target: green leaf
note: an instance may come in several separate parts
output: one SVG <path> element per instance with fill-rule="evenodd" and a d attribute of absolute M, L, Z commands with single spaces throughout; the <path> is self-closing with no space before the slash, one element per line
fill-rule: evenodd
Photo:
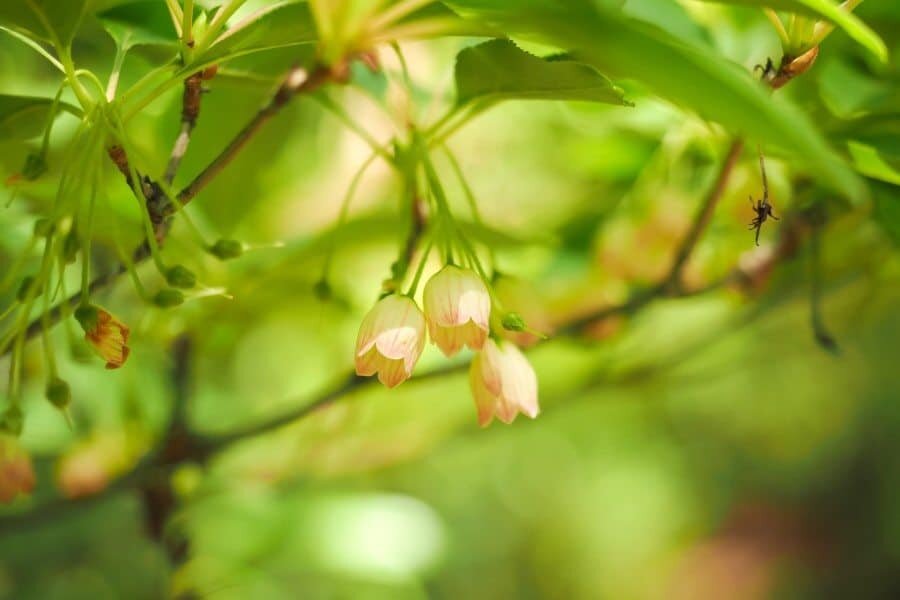
<path fill-rule="evenodd" d="M 0 5 L 0 25 L 8 26 L 14 29 L 27 31 L 39 38 L 53 42 L 55 38 L 64 48 L 69 46 L 84 16 L 94 4 L 96 0 L 1 0 Z"/>
<path fill-rule="evenodd" d="M 478 100 L 493 102 L 510 99 L 577 100 L 623 105 L 630 105 L 623 97 L 623 91 L 589 65 L 568 61 L 551 61 L 540 58 L 522 50 L 510 41 L 497 39 L 462 50 L 457 57 L 455 76 L 457 89 L 457 104 L 462 105 Z"/>
<path fill-rule="evenodd" d="M 0 139 L 7 140 L 15 139 L 22 140 L 33 138 L 42 134 L 47 124 L 49 113 L 53 104 L 53 99 L 48 98 L 6 95 L 0 95 Z M 59 107 L 60 111 L 64 110 L 78 117 L 81 113 L 78 108 L 64 102 L 60 102 Z"/>
<path fill-rule="evenodd" d="M 818 176 L 823 183 L 855 201 L 865 196 L 865 188 L 849 166 L 831 149 L 809 119 L 793 105 L 778 95 L 774 96 L 744 69 L 708 51 L 678 40 L 661 29 L 628 18 L 616 11 L 603 10 L 582 0 L 447 0 L 447 4 L 467 17 L 483 20 L 510 33 L 573 50 L 577 56 L 615 79 L 633 78 L 642 82 L 658 95 L 696 112 L 706 119 L 722 124 L 734 135 L 748 136 L 768 147 L 779 146 L 795 164 Z"/>
<path fill-rule="evenodd" d="M 892 166 L 883 158 L 875 147 L 855 141 L 849 141 L 848 147 L 853 163 L 857 170 L 864 175 L 885 182 L 900 186 L 900 172 Z"/>
<path fill-rule="evenodd" d="M 886 63 L 888 59 L 888 50 L 883 40 L 870 28 L 854 14 L 843 9 L 836 3 L 831 0 L 701 0 L 707 2 L 746 5 L 764 7 L 823 18 L 845 31 L 854 40 L 873 54 L 882 62 Z"/>
<path fill-rule="evenodd" d="M 156 0 L 143 0 L 117 6 L 102 12 L 97 15 L 104 27 L 119 47 L 125 50 L 138 45 L 166 45 L 177 46 L 178 42 L 169 14 L 164 2 L 160 2 Z"/>
<path fill-rule="evenodd" d="M 250 15 L 220 37 L 197 61 L 207 63 L 237 55 L 244 55 L 260 51 L 312 43 L 317 41 L 317 32 L 308 3 L 283 2 L 262 9 Z"/>
<path fill-rule="evenodd" d="M 895 244 L 900 245 L 900 188 L 882 184 L 878 184 L 873 187 L 874 208 L 873 215 L 875 220 L 884 230 Z"/>

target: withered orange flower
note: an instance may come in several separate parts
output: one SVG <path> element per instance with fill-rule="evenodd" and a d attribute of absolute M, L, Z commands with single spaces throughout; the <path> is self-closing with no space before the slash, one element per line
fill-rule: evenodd
<path fill-rule="evenodd" d="M 128 358 L 130 350 L 127 344 L 130 331 L 128 327 L 104 309 L 97 307 L 90 306 L 78 308 L 76 315 L 85 332 L 85 338 L 106 362 L 106 369 L 116 369 L 122 366 Z"/>
<path fill-rule="evenodd" d="M 35 476 L 30 457 L 21 447 L 13 436 L 6 434 L 0 434 L 0 503 L 8 504 L 14 500 L 19 494 L 26 495 L 31 493 L 35 485 Z"/>

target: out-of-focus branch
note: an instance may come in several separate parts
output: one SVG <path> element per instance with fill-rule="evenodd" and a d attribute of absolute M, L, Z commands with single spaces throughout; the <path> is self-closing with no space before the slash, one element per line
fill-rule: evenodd
<path fill-rule="evenodd" d="M 717 206 L 724 193 L 731 174 L 742 153 L 744 145 L 742 140 L 736 138 L 731 144 L 713 185 L 703 202 L 696 216 L 688 233 L 676 251 L 673 263 L 661 287 L 664 292 L 678 292 L 682 286 L 681 278 L 684 268 L 701 237 L 708 227 Z"/>

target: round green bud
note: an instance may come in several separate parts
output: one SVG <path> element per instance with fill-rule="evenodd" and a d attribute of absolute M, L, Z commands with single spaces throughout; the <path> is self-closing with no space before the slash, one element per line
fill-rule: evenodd
<path fill-rule="evenodd" d="M 0 431 L 5 432 L 17 437 L 20 435 L 23 429 L 24 419 L 22 412 L 17 406 L 10 406 L 0 418 Z"/>
<path fill-rule="evenodd" d="M 55 225 L 50 219 L 42 218 L 35 222 L 33 230 L 34 236 L 40 238 L 46 237 L 54 232 Z"/>
<path fill-rule="evenodd" d="M 327 301 L 333 299 L 333 291 L 329 282 L 324 278 L 317 281 L 313 288 L 313 291 L 316 297 L 321 301 Z"/>
<path fill-rule="evenodd" d="M 510 312 L 503 316 L 502 323 L 503 328 L 509 331 L 522 332 L 526 330 L 527 326 L 523 318 L 518 313 Z"/>
<path fill-rule="evenodd" d="M 221 260 L 230 260 L 241 256 L 244 251 L 244 245 L 240 242 L 236 240 L 226 239 L 220 239 L 210 246 L 209 252 Z"/>
<path fill-rule="evenodd" d="M 189 289 L 196 286 L 196 277 L 194 273 L 185 267 L 180 265 L 176 265 L 168 269 L 165 273 L 165 279 L 170 286 L 183 289 Z"/>
<path fill-rule="evenodd" d="M 75 262 L 78 253 L 80 249 L 80 242 L 78 238 L 77 229 L 73 226 L 72 228 L 63 240 L 62 257 L 66 264 L 71 264 Z"/>
<path fill-rule="evenodd" d="M 22 170 L 22 176 L 27 180 L 32 181 L 36 179 L 46 172 L 48 168 L 43 156 L 35 153 L 31 153 L 26 158 L 26 160 Z"/>
<path fill-rule="evenodd" d="M 64 410 L 69 406 L 71 399 L 71 392 L 68 383 L 57 377 L 55 377 L 48 382 L 45 392 L 46 397 L 51 404 L 60 410 Z"/>
<path fill-rule="evenodd" d="M 159 291 L 153 298 L 153 303 L 160 308 L 169 308 L 181 305 L 185 299 L 183 293 L 176 289 L 168 288 Z"/>
<path fill-rule="evenodd" d="M 24 302 L 28 299 L 29 295 L 33 293 L 33 297 L 40 296 L 43 292 L 42 287 L 36 280 L 35 276 L 27 276 L 23 278 L 17 291 L 16 297 L 19 302 Z M 32 292 L 33 287 L 34 291 Z"/>
<path fill-rule="evenodd" d="M 98 309 L 94 306 L 84 304 L 75 309 L 74 316 L 79 323 L 85 332 L 93 331 L 98 326 L 99 314 Z"/>

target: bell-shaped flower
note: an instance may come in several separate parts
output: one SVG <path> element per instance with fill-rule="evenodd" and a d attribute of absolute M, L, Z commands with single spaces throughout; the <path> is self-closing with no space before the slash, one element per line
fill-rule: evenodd
<path fill-rule="evenodd" d="M 106 361 L 106 369 L 116 369 L 122 366 L 128 358 L 130 351 L 127 343 L 130 331 L 128 327 L 104 309 L 93 306 L 82 306 L 77 309 L 75 315 L 85 332 L 85 338 L 100 356 Z"/>
<path fill-rule="evenodd" d="M 431 339 L 448 358 L 458 352 L 464 345 L 474 350 L 480 350 L 484 345 L 488 335 L 491 304 L 490 294 L 484 282 L 476 273 L 452 265 L 448 265 L 432 277 L 424 288 L 423 299 L 426 319 Z"/>
<path fill-rule="evenodd" d="M 424 347 L 425 339 L 425 319 L 420 309 L 412 299 L 406 296 L 392 294 L 380 300 L 368 313 L 361 324 L 357 340 L 355 361 L 356 373 L 361 376 L 370 376 L 377 373 L 379 381 L 389 388 L 395 387 L 410 377 Z"/>
<path fill-rule="evenodd" d="M 470 369 L 470 384 L 476 405 L 479 425 L 486 427 L 495 416 L 505 423 L 510 424 L 520 412 L 534 419 L 539 413 L 537 379 L 534 370 L 520 349 L 508 341 L 496 342 L 489 338 L 485 343 L 482 351 L 473 358 Z"/>
<path fill-rule="evenodd" d="M 5 433 L 0 435 L 0 503 L 6 504 L 11 502 L 20 494 L 26 495 L 31 493 L 35 485 L 35 475 L 29 455 L 23 450 L 14 436 Z"/>

